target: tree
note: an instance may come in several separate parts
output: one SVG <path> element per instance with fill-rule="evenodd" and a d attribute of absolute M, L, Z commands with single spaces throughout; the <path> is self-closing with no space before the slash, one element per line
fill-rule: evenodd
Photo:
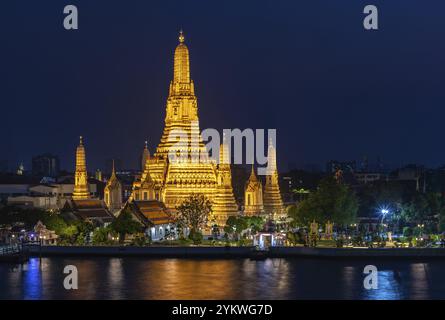
<path fill-rule="evenodd" d="M 252 235 L 253 234 L 255 234 L 263 229 L 265 222 L 263 218 L 258 216 L 253 216 L 249 217 L 246 217 L 247 219 L 248 226 L 250 227 Z"/>
<path fill-rule="evenodd" d="M 134 220 L 131 213 L 127 207 L 120 214 L 110 225 L 111 230 L 115 231 L 119 236 L 119 242 L 122 244 L 125 240 L 126 234 L 133 234 L 141 231 L 143 227 L 139 222 Z"/>
<path fill-rule="evenodd" d="M 227 220 L 224 229 L 225 233 L 230 235 L 235 236 L 235 240 L 239 240 L 242 233 L 250 228 L 253 235 L 262 229 L 264 225 L 264 221 L 261 217 L 235 216 L 230 216 Z"/>
<path fill-rule="evenodd" d="M 51 214 L 46 214 L 43 219 L 42 222 L 46 227 L 48 230 L 52 230 L 56 232 L 56 234 L 61 235 L 63 232 L 68 226 L 67 222 L 58 214 L 55 213 Z"/>
<path fill-rule="evenodd" d="M 63 229 L 60 234 L 62 242 L 66 241 L 67 242 L 70 244 L 74 244 L 75 243 L 77 234 L 78 234 L 78 230 L 76 226 L 74 225 L 70 225 Z"/>
<path fill-rule="evenodd" d="M 438 228 L 440 232 L 444 232 L 445 230 L 445 207 L 441 209 L 439 213 L 439 228 Z"/>
<path fill-rule="evenodd" d="M 105 227 L 99 227 L 101 228 L 96 228 L 93 233 L 92 243 L 96 245 L 99 244 L 106 244 L 108 241 L 108 236 L 110 231 L 109 228 Z"/>
<path fill-rule="evenodd" d="M 235 234 L 236 227 L 236 223 L 237 217 L 235 216 L 230 216 L 227 220 L 225 225 L 224 227 L 224 231 L 226 235 L 231 235 Z"/>
<path fill-rule="evenodd" d="M 176 208 L 178 212 L 176 218 L 176 222 L 180 228 L 189 228 L 190 230 L 189 238 L 193 240 L 196 245 L 202 240 L 202 236 L 201 229 L 206 226 L 210 215 L 212 211 L 212 205 L 210 200 L 203 194 L 193 194 L 183 201 L 181 205 Z"/>
<path fill-rule="evenodd" d="M 290 208 L 288 212 L 289 216 L 293 218 L 295 224 L 300 225 L 308 225 L 314 220 L 320 223 L 325 223 L 329 221 L 333 222 L 339 225 L 346 225 L 351 223 L 355 220 L 358 208 L 358 201 L 355 195 L 346 185 L 339 183 L 332 177 L 329 177 L 322 180 L 316 192 L 311 193 L 308 198 L 302 201 L 296 206 Z"/>

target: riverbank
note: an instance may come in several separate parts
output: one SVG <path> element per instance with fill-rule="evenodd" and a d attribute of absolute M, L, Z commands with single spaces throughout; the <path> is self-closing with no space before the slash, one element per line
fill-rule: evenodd
<path fill-rule="evenodd" d="M 170 258 L 170 257 L 183 258 L 199 257 L 208 258 L 258 258 L 255 248 L 250 246 L 246 247 L 200 246 L 156 246 L 144 247 L 122 246 L 30 246 L 26 249 L 32 256 L 111 256 L 115 257 L 126 256 L 153 257 Z M 278 258 L 301 257 L 324 258 L 441 258 L 445 259 L 445 248 L 318 248 L 296 247 L 272 247 L 259 258 Z"/>
<path fill-rule="evenodd" d="M 292 257 L 332 258 L 405 258 L 422 259 L 441 258 L 445 259 L 445 248 L 319 248 L 297 247 L 270 247 L 268 254 L 269 257 L 283 258 Z"/>
<path fill-rule="evenodd" d="M 170 257 L 187 258 L 194 257 L 217 258 L 226 258 L 249 257 L 254 249 L 253 247 L 197 246 L 151 246 L 147 247 L 125 246 L 38 246 L 28 246 L 29 254 L 36 256 L 117 256 L 115 257 L 124 256 L 161 257 Z"/>

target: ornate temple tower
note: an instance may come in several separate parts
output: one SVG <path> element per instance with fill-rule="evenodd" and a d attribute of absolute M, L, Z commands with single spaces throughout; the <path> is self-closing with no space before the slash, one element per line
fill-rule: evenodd
<path fill-rule="evenodd" d="M 76 159 L 75 182 L 73 195 L 73 199 L 76 200 L 88 199 L 90 196 L 87 171 L 86 166 L 86 162 L 85 149 L 83 145 L 83 140 L 81 135 L 80 137 L 80 141 L 76 151 Z"/>
<path fill-rule="evenodd" d="M 116 175 L 115 170 L 114 159 L 113 162 L 112 174 L 105 187 L 104 192 L 104 201 L 108 208 L 113 214 L 118 212 L 122 207 L 122 186 Z"/>
<path fill-rule="evenodd" d="M 145 144 L 144 149 L 142 153 L 141 160 L 141 171 L 144 171 L 147 161 L 150 157 L 150 154 L 148 148 L 148 141 L 145 141 Z"/>
<path fill-rule="evenodd" d="M 173 79 L 170 84 L 166 107 L 165 125 L 161 140 L 153 156 L 146 161 L 145 169 L 140 179 L 133 184 L 133 193 L 131 199 L 138 200 L 144 200 L 146 191 L 147 200 L 154 195 L 155 199 L 164 202 L 167 208 L 173 210 L 193 193 L 201 193 L 207 196 L 211 201 L 215 201 L 218 192 L 223 191 L 224 195 L 220 196 L 214 205 L 216 211 L 214 215 L 220 223 L 226 215 L 237 213 L 237 209 L 227 197 L 229 191 L 231 193 L 231 181 L 227 177 L 230 172 L 230 166 L 228 172 L 226 166 L 220 167 L 224 173 L 219 174 L 219 169 L 216 163 L 210 161 L 208 153 L 200 134 L 197 101 L 194 90 L 194 83 L 190 76 L 189 50 L 185 44 L 185 39 L 181 30 L 179 37 L 179 42 L 174 53 L 174 66 Z M 225 203 L 228 208 L 223 208 Z"/>
<path fill-rule="evenodd" d="M 269 141 L 268 152 L 268 165 L 270 165 L 270 168 L 266 176 L 266 182 L 264 192 L 264 209 L 266 214 L 271 215 L 274 220 L 280 219 L 286 216 L 280 192 L 279 185 L 277 168 L 276 161 L 276 150 L 271 141 Z"/>
<path fill-rule="evenodd" d="M 245 190 L 244 195 L 245 193 L 244 204 L 244 214 L 248 216 L 260 215 L 264 213 L 263 200 L 263 190 L 261 180 L 260 182 L 255 173 L 254 167 L 252 164 L 252 168 L 250 176 L 245 185 Z"/>
<path fill-rule="evenodd" d="M 225 225 L 227 218 L 238 213 L 238 206 L 235 199 L 233 192 L 232 183 L 232 179 L 230 163 L 230 156 L 228 146 L 227 144 L 223 142 L 220 147 L 219 163 L 217 167 L 217 188 L 213 206 L 213 216 L 216 220 L 216 224 L 221 225 Z"/>

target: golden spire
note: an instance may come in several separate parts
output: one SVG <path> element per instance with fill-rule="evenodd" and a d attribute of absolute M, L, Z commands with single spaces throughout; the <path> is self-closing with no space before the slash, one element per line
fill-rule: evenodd
<path fill-rule="evenodd" d="M 75 180 L 75 184 L 73 194 L 73 199 L 77 200 L 82 199 L 88 199 L 90 195 L 89 192 L 88 180 L 86 164 L 86 160 L 85 149 L 83 143 L 83 139 L 80 135 L 79 144 L 76 150 L 76 163 Z"/>
<path fill-rule="evenodd" d="M 189 52 L 187 47 L 184 42 L 185 38 L 183 33 L 181 29 L 179 36 L 179 43 L 175 50 L 174 61 L 174 76 L 173 83 L 190 83 L 190 73 L 189 56 Z"/>
<path fill-rule="evenodd" d="M 76 171 L 82 170 L 86 170 L 86 162 L 85 149 L 83 145 L 83 137 L 81 136 L 80 135 L 79 144 L 76 151 Z"/>
<path fill-rule="evenodd" d="M 122 186 L 116 175 L 115 166 L 115 162 L 113 158 L 112 163 L 112 172 L 111 176 L 106 185 L 104 189 L 104 201 L 109 209 L 113 211 L 121 209 L 122 203 Z"/>
<path fill-rule="evenodd" d="M 229 148 L 226 142 L 225 132 L 224 134 L 223 132 L 223 140 L 220 146 L 219 160 L 219 164 L 230 164 L 230 155 Z"/>
<path fill-rule="evenodd" d="M 146 139 L 145 143 L 141 158 L 141 170 L 143 173 L 146 167 L 147 161 L 150 157 L 150 153 L 148 149 L 148 142 Z"/>
<path fill-rule="evenodd" d="M 269 137 L 268 154 L 268 168 L 270 168 L 267 173 L 267 175 L 271 175 L 275 173 L 277 170 L 276 150 L 274 145 L 273 144 L 272 139 L 273 138 Z"/>
<path fill-rule="evenodd" d="M 253 182 L 258 182 L 258 179 L 255 172 L 254 168 L 254 164 L 252 163 L 251 169 L 251 173 L 249 179 L 248 178 L 248 183 Z"/>
<path fill-rule="evenodd" d="M 115 169 L 115 161 L 113 158 L 112 163 L 112 174 L 111 178 L 116 178 Z"/>

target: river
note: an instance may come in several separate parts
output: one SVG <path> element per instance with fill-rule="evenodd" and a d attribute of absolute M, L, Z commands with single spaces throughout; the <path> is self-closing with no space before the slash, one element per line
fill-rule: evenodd
<path fill-rule="evenodd" d="M 49 258 L 31 258 L 28 263 L 21 265 L 0 264 L 0 299 L 445 299 L 445 261 L 435 260 L 427 262 L 419 262 L 378 260 L 374 261 L 313 259 L 270 259 L 259 261 L 244 259 L 164 259 L 91 257 L 79 258 L 53 257 Z M 368 264 L 374 264 L 378 270 L 378 289 L 368 290 L 363 287 L 364 274 L 363 269 Z M 66 265 L 75 265 L 78 271 L 78 290 L 66 290 L 63 285 L 63 281 L 66 276 L 63 272 Z"/>

